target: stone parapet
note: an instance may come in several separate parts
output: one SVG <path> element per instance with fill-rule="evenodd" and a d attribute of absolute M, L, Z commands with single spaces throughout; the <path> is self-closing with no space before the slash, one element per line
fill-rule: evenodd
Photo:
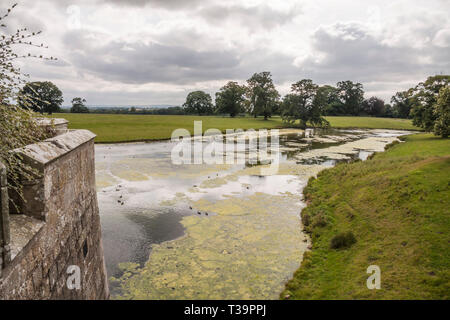
<path fill-rule="evenodd" d="M 107 299 L 109 295 L 106 271 L 104 263 L 99 212 L 95 184 L 94 134 L 86 130 L 70 130 L 62 134 L 46 140 L 14 151 L 20 154 L 24 160 L 39 172 L 32 181 L 24 181 L 24 195 L 26 202 L 19 203 L 20 214 L 10 214 L 10 226 L 12 259 L 3 269 L 3 274 L 0 280 L 0 299 Z M 70 265 L 80 269 L 80 289 L 70 289 L 66 283 L 71 271 Z"/>

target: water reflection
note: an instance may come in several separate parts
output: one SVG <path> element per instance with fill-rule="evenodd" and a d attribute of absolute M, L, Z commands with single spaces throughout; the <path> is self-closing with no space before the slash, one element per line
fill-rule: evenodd
<path fill-rule="evenodd" d="M 301 192 L 309 177 L 339 161 L 347 161 L 358 158 L 364 160 L 374 152 L 383 150 L 384 146 L 405 132 L 381 130 L 302 130 L 280 130 L 280 168 L 277 174 L 267 176 L 259 174 L 261 165 L 248 163 L 250 148 L 243 149 L 239 155 L 247 160 L 242 164 L 184 165 L 175 165 L 170 161 L 171 150 L 175 144 L 171 142 L 139 143 L 108 145 L 96 145 L 96 163 L 97 183 L 106 263 L 109 276 L 120 277 L 123 271 L 117 266 L 123 262 L 134 262 L 143 267 L 148 258 L 153 265 L 147 275 L 153 274 L 147 281 L 152 281 L 171 268 L 159 263 L 167 260 L 180 261 L 174 271 L 180 279 L 178 283 L 170 282 L 170 286 L 178 288 L 176 293 L 171 290 L 165 291 L 169 285 L 168 276 L 158 280 L 162 288 L 141 289 L 153 298 L 202 298 L 201 293 L 188 291 L 184 282 L 190 279 L 204 291 L 215 290 L 206 277 L 208 268 L 222 268 L 221 278 L 229 282 L 229 286 L 222 288 L 217 297 L 254 298 L 271 298 L 296 269 L 301 256 L 306 248 L 307 242 L 303 242 L 298 214 L 302 207 Z M 231 242 L 241 249 L 232 256 L 220 255 L 220 260 L 215 267 L 209 263 L 201 267 L 203 274 L 194 272 L 186 259 L 193 251 L 198 252 L 195 258 L 211 256 L 228 249 Z M 247 258 L 252 255 L 250 246 L 259 246 L 259 250 L 266 252 L 268 261 L 261 260 L 257 266 Z M 253 279 L 251 283 L 242 279 L 252 264 L 257 276 L 264 280 Z M 227 273 L 225 265 L 238 262 L 242 266 Z M 182 237 L 187 231 L 188 237 L 172 243 L 169 251 L 164 242 Z M 212 247 L 208 249 L 197 247 L 206 240 Z M 136 276 L 135 287 L 141 287 L 140 278 Z M 117 294 L 117 285 L 114 281 L 113 290 Z M 130 282 L 124 282 L 122 287 L 127 288 Z M 283 239 L 277 238 L 280 233 L 285 235 Z M 284 250 L 274 249 L 282 245 Z M 152 248 L 158 250 L 150 255 Z M 234 289 L 240 282 L 242 287 Z M 284 261 L 280 266 L 276 261 Z M 251 231 L 252 237 L 246 236 Z M 247 141 L 256 137 L 250 136 Z"/>

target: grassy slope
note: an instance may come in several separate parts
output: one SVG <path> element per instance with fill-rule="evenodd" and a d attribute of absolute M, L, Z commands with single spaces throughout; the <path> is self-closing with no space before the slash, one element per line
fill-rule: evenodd
<path fill-rule="evenodd" d="M 203 129 L 216 128 L 220 130 L 240 128 L 245 129 L 253 128 L 254 129 L 283 127 L 283 123 L 279 117 L 274 117 L 266 121 L 261 118 L 234 118 L 187 116 L 140 115 L 80 114 L 54 114 L 53 117 L 63 117 L 70 121 L 70 128 L 75 129 L 88 129 L 97 134 L 96 142 L 112 142 L 165 139 L 170 138 L 172 131 L 178 128 L 186 128 L 192 132 L 194 120 L 203 120 Z M 418 128 L 413 127 L 410 120 L 360 117 L 327 117 L 333 127 L 383 128 L 402 129 L 408 129 L 413 130 Z"/>
<path fill-rule="evenodd" d="M 437 138 L 429 134 L 419 134 L 406 137 L 406 143 L 397 144 L 384 153 L 377 154 L 372 160 L 340 165 L 320 173 L 317 179 L 311 180 L 304 192 L 310 204 L 303 213 L 312 217 L 320 212 L 327 217 L 328 226 L 312 228 L 313 248 L 308 254 L 280 297 L 284 298 L 288 294 L 295 299 L 450 299 L 450 293 L 450 181 L 450 140 Z M 358 242 L 349 249 L 334 250 L 329 248 L 330 239 L 339 232 L 349 230 L 355 234 Z M 368 290 L 366 286 L 366 270 L 369 265 L 378 265 L 381 269 L 381 290 Z"/>

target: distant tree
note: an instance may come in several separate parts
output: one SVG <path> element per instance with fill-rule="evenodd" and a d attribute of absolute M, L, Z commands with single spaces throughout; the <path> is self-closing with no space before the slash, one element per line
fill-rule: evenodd
<path fill-rule="evenodd" d="M 231 117 L 235 117 L 236 115 L 244 110 L 245 92 L 245 87 L 240 85 L 236 82 L 230 81 L 224 86 L 216 94 L 216 106 L 217 112 L 222 113 L 228 113 Z"/>
<path fill-rule="evenodd" d="M 59 88 L 51 82 L 47 81 L 43 82 L 32 82 L 28 83 L 21 89 L 19 103 L 23 106 L 26 99 L 34 112 L 53 114 L 51 113 L 60 111 L 60 108 L 63 101 L 63 95 Z"/>
<path fill-rule="evenodd" d="M 72 99 L 72 106 L 70 110 L 71 113 L 89 113 L 89 109 L 85 106 L 86 100 L 82 98 L 78 97 L 76 97 Z"/>
<path fill-rule="evenodd" d="M 272 115 L 281 115 L 282 111 L 282 100 L 279 99 L 273 104 L 272 109 Z"/>
<path fill-rule="evenodd" d="M 282 118 L 284 122 L 295 123 L 298 119 L 301 127 L 305 128 L 308 122 L 315 126 L 321 126 L 329 124 L 322 116 L 328 101 L 327 96 L 323 91 L 319 95 L 319 86 L 315 84 L 309 79 L 305 79 L 291 85 L 291 93 L 284 97 L 282 107 Z"/>
<path fill-rule="evenodd" d="M 446 138 L 450 135 L 450 87 L 447 85 L 440 89 L 438 97 L 437 102 L 434 107 L 434 111 L 436 118 L 434 129 L 434 134 L 439 135 Z"/>
<path fill-rule="evenodd" d="M 131 107 L 130 110 L 131 113 L 135 113 L 136 112 L 136 108 L 135 107 Z"/>
<path fill-rule="evenodd" d="M 385 104 L 385 111 L 383 115 L 382 116 L 384 117 L 393 118 L 395 117 L 394 110 L 394 109 L 391 104 Z"/>
<path fill-rule="evenodd" d="M 186 112 L 191 114 L 206 115 L 213 114 L 214 110 L 212 102 L 212 99 L 210 95 L 202 91 L 195 91 L 189 93 L 186 99 L 186 101 L 183 105 L 183 107 Z"/>
<path fill-rule="evenodd" d="M 409 90 L 405 91 L 397 92 L 393 97 L 392 95 L 391 102 L 394 116 L 398 118 L 410 118 L 410 113 L 412 106 L 411 96 L 412 90 Z"/>
<path fill-rule="evenodd" d="M 450 82 L 450 75 L 438 75 L 427 78 L 425 82 L 419 83 L 413 90 L 413 95 L 411 98 L 412 104 L 411 115 L 413 119 L 413 124 L 425 129 L 427 131 L 433 131 L 435 126 L 435 122 L 438 116 L 435 110 L 435 105 L 437 101 L 440 90 L 443 87 L 449 86 Z"/>
<path fill-rule="evenodd" d="M 367 114 L 373 116 L 377 116 L 379 117 L 384 115 L 385 109 L 385 105 L 384 101 L 374 96 L 370 98 L 363 101 L 363 111 Z"/>
<path fill-rule="evenodd" d="M 317 91 L 317 95 L 320 96 L 321 101 L 326 101 L 323 112 L 324 112 L 324 115 L 339 115 L 343 113 L 342 107 L 342 103 L 339 98 L 339 93 L 337 88 L 329 85 L 323 85 L 325 86 L 320 86 Z"/>
<path fill-rule="evenodd" d="M 362 103 L 364 99 L 364 92 L 363 87 L 361 83 L 354 83 L 351 81 L 342 81 L 337 83 L 338 93 L 339 91 L 339 97 L 343 105 L 344 111 L 345 109 L 345 114 L 357 116 L 360 112 L 362 107 Z"/>
<path fill-rule="evenodd" d="M 262 72 L 260 73 L 255 73 L 251 78 L 247 80 L 246 93 L 248 100 L 247 106 L 249 111 L 255 118 L 259 115 L 262 114 L 266 120 L 272 115 L 272 110 L 278 103 L 280 96 L 274 85 L 271 74 L 270 72 Z"/>

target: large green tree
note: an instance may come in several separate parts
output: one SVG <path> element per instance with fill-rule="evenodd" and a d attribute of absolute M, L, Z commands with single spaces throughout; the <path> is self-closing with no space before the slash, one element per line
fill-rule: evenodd
<path fill-rule="evenodd" d="M 383 116 L 385 113 L 385 104 L 383 100 L 377 97 L 374 96 L 370 98 L 363 101 L 363 109 L 364 113 L 365 113 L 372 116 Z"/>
<path fill-rule="evenodd" d="M 70 110 L 71 113 L 89 113 L 89 109 L 85 106 L 86 100 L 82 98 L 78 97 L 76 97 L 71 100 L 72 106 Z"/>
<path fill-rule="evenodd" d="M 437 75 L 429 77 L 425 82 L 419 83 L 413 90 L 413 94 L 411 98 L 412 104 L 411 115 L 413 119 L 413 124 L 425 129 L 427 131 L 433 131 L 437 117 L 437 115 L 434 110 L 434 105 L 436 104 L 440 90 L 443 87 L 449 86 L 450 80 L 450 75 Z"/>
<path fill-rule="evenodd" d="M 46 81 L 44 82 L 32 82 L 28 83 L 22 88 L 21 92 L 21 96 L 27 97 L 33 111 L 42 113 L 46 113 L 51 114 L 59 111 L 63 101 L 63 95 L 60 89 L 55 85 L 52 82 Z M 21 98 L 20 103 L 22 104 L 23 100 Z"/>
<path fill-rule="evenodd" d="M 450 135 L 450 88 L 448 85 L 441 88 L 439 92 L 437 102 L 434 107 L 434 111 L 436 119 L 434 126 L 434 131 L 435 135 L 439 135 L 446 138 Z"/>
<path fill-rule="evenodd" d="M 300 126 L 304 128 L 310 123 L 315 126 L 322 126 L 328 123 L 322 116 L 327 105 L 328 101 L 328 96 L 323 90 L 319 92 L 319 86 L 315 84 L 309 79 L 304 79 L 295 83 L 291 87 L 291 93 L 284 97 L 282 107 L 282 118 L 284 122 L 294 123 L 299 119 Z"/>
<path fill-rule="evenodd" d="M 224 86 L 216 94 L 216 106 L 217 112 L 222 113 L 228 113 L 231 117 L 235 117 L 236 115 L 244 110 L 245 92 L 245 87 L 240 85 L 237 82 L 231 81 Z"/>
<path fill-rule="evenodd" d="M 206 115 L 212 114 L 214 110 L 213 107 L 212 100 L 211 96 L 203 91 L 195 91 L 189 93 L 186 99 L 186 101 L 183 105 L 183 107 L 186 112 L 191 114 Z"/>
<path fill-rule="evenodd" d="M 266 72 L 255 73 L 251 78 L 247 80 L 246 93 L 248 100 L 248 105 L 250 113 L 254 115 L 255 119 L 259 115 L 263 115 L 265 120 L 266 120 L 271 116 L 273 108 L 277 106 L 280 96 L 273 82 L 271 73 L 266 71 Z"/>
<path fill-rule="evenodd" d="M 321 101 L 325 101 L 324 111 L 324 115 L 340 115 L 342 112 L 342 104 L 339 98 L 339 92 L 337 88 L 329 85 L 323 85 L 325 86 L 320 86 L 317 91 L 317 95 L 320 96 Z"/>
<path fill-rule="evenodd" d="M 406 91 L 402 91 L 398 92 L 391 98 L 391 102 L 393 110 L 393 114 L 395 117 L 402 118 L 410 118 L 410 114 L 412 106 L 411 95 L 412 97 L 412 90 L 408 90 Z"/>
<path fill-rule="evenodd" d="M 355 83 L 351 81 L 342 81 L 337 83 L 338 93 L 339 91 L 339 97 L 342 103 L 345 114 L 357 116 L 360 112 L 362 108 L 362 104 L 364 100 L 364 94 L 363 85 L 360 83 Z"/>

